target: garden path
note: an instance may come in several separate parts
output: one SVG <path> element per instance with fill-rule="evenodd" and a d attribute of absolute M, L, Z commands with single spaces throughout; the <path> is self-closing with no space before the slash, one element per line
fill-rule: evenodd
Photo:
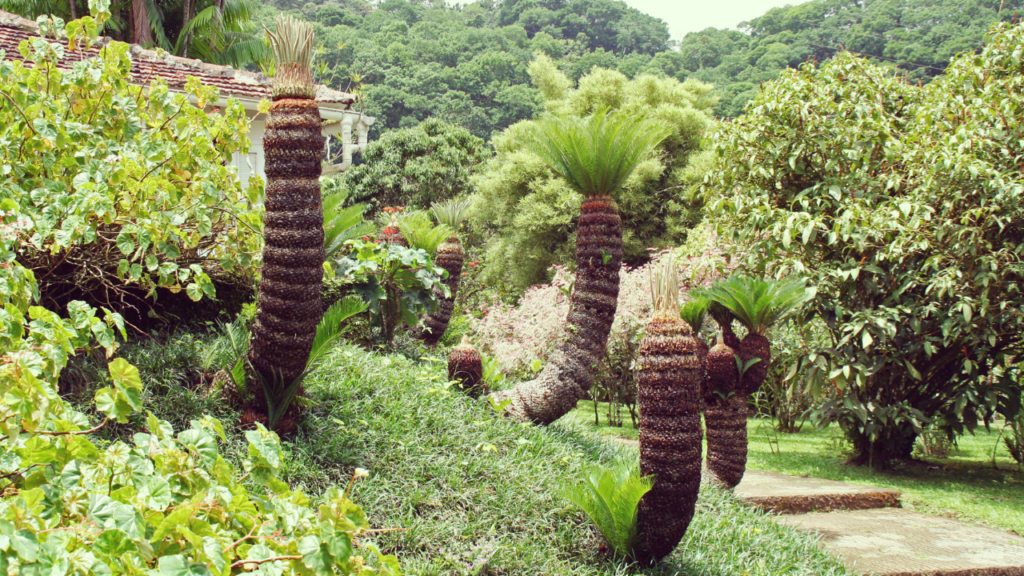
<path fill-rule="evenodd" d="M 735 496 L 772 514 L 779 523 L 818 535 L 823 547 L 839 557 L 860 573 L 882 576 L 1024 576 L 1024 538 L 1014 534 L 953 519 L 922 514 L 900 508 L 899 492 L 865 485 L 751 470 L 747 470 L 742 482 L 734 489 Z M 616 438 L 623 443 L 638 448 L 636 440 Z"/>

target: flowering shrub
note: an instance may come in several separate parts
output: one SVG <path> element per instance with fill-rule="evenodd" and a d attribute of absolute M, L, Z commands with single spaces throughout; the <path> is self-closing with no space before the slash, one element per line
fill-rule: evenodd
<path fill-rule="evenodd" d="M 564 323 L 569 310 L 569 298 L 574 284 L 574 274 L 562 266 L 553 266 L 554 276 L 550 283 L 534 286 L 526 290 L 517 307 L 496 301 L 483 306 L 473 320 L 473 328 L 481 349 L 494 357 L 504 373 L 516 377 L 529 377 L 536 367 L 545 363 L 558 342 L 565 336 Z M 649 284 L 650 267 L 667 257 L 677 259 L 683 293 L 693 288 L 706 285 L 730 268 L 721 253 L 713 246 L 714 234 L 704 234 L 699 245 L 689 245 L 683 249 L 668 249 L 653 255 L 651 263 L 635 268 L 623 265 L 620 275 L 620 288 L 617 311 L 608 340 L 608 352 L 597 377 L 596 386 L 609 385 L 613 380 L 632 388 L 632 361 L 651 310 L 651 300 Z"/>

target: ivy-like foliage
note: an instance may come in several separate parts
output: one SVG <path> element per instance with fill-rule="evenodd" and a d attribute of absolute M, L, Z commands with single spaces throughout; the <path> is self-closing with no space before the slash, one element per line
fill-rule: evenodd
<path fill-rule="evenodd" d="M 833 392 L 819 416 L 836 418 L 852 439 L 864 462 L 909 456 L 915 436 L 927 422 L 954 434 L 970 430 L 999 413 L 1010 419 L 1020 407 L 1022 388 L 1016 376 L 1022 352 L 1024 256 L 1023 176 L 1024 142 L 1017 119 L 1024 113 L 1024 64 L 1020 55 L 1024 26 L 996 25 L 981 54 L 966 53 L 954 60 L 944 77 L 921 89 L 886 69 L 845 53 L 819 69 L 809 64 L 766 86 L 745 116 L 725 125 L 714 135 L 717 163 L 704 181 L 722 236 L 747 255 L 746 267 L 761 274 L 807 276 L 818 289 L 807 315 L 819 315 L 828 333 L 825 347 L 811 342 L 788 370 L 788 379 L 799 377 L 813 392 Z"/>
<path fill-rule="evenodd" d="M 158 287 L 185 292 L 194 300 L 215 294 L 212 277 L 228 274 L 250 274 L 261 244 L 260 185 L 243 190 L 230 160 L 233 152 L 247 152 L 248 120 L 241 105 L 233 100 L 221 110 L 205 111 L 203 107 L 218 100 L 217 91 L 190 77 L 183 93 L 171 92 L 163 81 L 155 78 L 144 87 L 131 83 L 147 80 L 132 76 L 128 45 L 114 41 L 97 51 L 87 51 L 101 21 L 88 17 L 66 25 L 67 40 L 35 38 L 21 42 L 20 55 L 0 53 L 0 198 L 14 201 L 20 214 L 32 223 L 32 232 L 20 248 L 19 261 L 37 274 L 42 292 L 42 302 L 50 308 L 62 307 L 74 297 L 113 309 L 140 305 L 139 295 L 155 295 Z M 52 36 L 64 32 L 63 23 L 39 19 Z"/>

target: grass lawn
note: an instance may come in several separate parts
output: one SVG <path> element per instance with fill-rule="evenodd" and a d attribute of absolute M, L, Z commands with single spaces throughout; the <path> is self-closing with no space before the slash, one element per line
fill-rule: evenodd
<path fill-rule="evenodd" d="M 596 438 L 588 427 L 571 421 L 546 427 L 526 426 L 499 416 L 482 400 L 475 401 L 447 387 L 446 367 L 440 362 L 414 361 L 400 355 L 368 354 L 354 347 L 343 347 L 326 359 L 324 368 L 305 382 L 308 395 L 315 402 L 295 436 L 286 441 L 288 456 L 284 479 L 315 500 L 329 485 L 346 484 L 355 466 L 368 469 L 371 475 L 355 484 L 354 496 L 375 527 L 403 529 L 376 536 L 379 547 L 398 556 L 404 573 L 420 576 L 535 575 L 613 576 L 622 574 L 718 576 L 749 575 L 835 576 L 852 574 L 836 559 L 819 550 L 813 538 L 781 526 L 722 492 L 711 488 L 703 489 L 697 514 L 681 547 L 658 567 L 637 571 L 598 552 L 599 539 L 584 515 L 556 494 L 564 480 L 578 478 L 587 467 L 622 455 L 635 458 L 635 452 L 617 442 Z M 234 459 L 245 458 L 236 413 L 185 384 L 199 370 L 193 365 L 201 359 L 204 343 L 192 340 L 123 350 L 130 360 L 137 361 L 147 387 L 143 397 L 146 408 L 185 421 L 213 409 L 229 428 L 229 444 L 222 452 Z M 107 431 L 130 439 L 132 424 Z"/>
<path fill-rule="evenodd" d="M 837 425 L 819 430 L 808 424 L 797 434 L 775 433 L 770 420 L 752 419 L 748 425 L 749 450 L 748 467 L 753 469 L 867 484 L 899 490 L 904 508 L 922 512 L 978 522 L 1024 535 L 1024 471 L 1019 470 L 1000 441 L 996 453 L 997 470 L 993 469 L 992 454 L 999 435 L 997 430 L 989 431 L 982 429 L 961 438 L 946 459 L 923 458 L 927 465 L 905 467 L 891 472 L 874 472 L 867 468 L 847 465 L 847 446 Z M 596 429 L 600 434 L 636 439 L 637 433 L 624 409 L 624 427 L 607 426 L 606 405 L 600 404 L 601 426 Z M 595 431 L 593 402 L 581 401 L 571 417 L 574 422 Z"/>

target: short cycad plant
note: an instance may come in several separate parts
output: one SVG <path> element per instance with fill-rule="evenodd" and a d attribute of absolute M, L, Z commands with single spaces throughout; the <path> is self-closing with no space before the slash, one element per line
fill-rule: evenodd
<path fill-rule="evenodd" d="M 719 483 L 729 488 L 736 486 L 744 476 L 747 451 L 746 423 L 748 396 L 757 391 L 764 382 L 771 357 L 770 344 L 766 335 L 768 329 L 784 319 L 813 295 L 802 280 L 771 281 L 741 276 L 733 276 L 716 282 L 709 288 L 707 294 L 723 318 L 723 334 L 731 334 L 731 317 L 740 322 L 748 332 L 742 340 L 728 344 L 722 337 L 710 353 L 708 363 L 709 377 L 716 357 L 716 349 L 724 345 L 728 350 L 720 359 L 718 371 L 731 374 L 730 378 L 735 378 L 733 388 L 724 393 L 720 388 L 714 393 L 722 395 L 721 400 L 705 409 L 705 418 L 708 431 L 708 452 L 709 470 Z M 726 353 L 732 353 L 731 366 L 726 360 Z"/>
<path fill-rule="evenodd" d="M 439 295 L 439 308 L 423 318 L 424 328 L 418 335 L 427 344 L 433 346 L 439 342 L 447 329 L 455 304 L 455 300 L 460 284 L 465 255 L 463 246 L 458 236 L 458 231 L 469 204 L 467 200 L 452 200 L 434 204 L 430 209 L 441 227 L 450 231 L 447 239 L 436 248 L 435 264 L 445 270 L 449 274 L 443 283 L 449 288 L 449 296 Z"/>
<path fill-rule="evenodd" d="M 554 422 L 574 408 L 578 400 L 586 396 L 593 383 L 597 368 L 605 354 L 608 337 L 617 308 L 622 251 L 622 226 L 614 196 L 622 189 L 629 177 L 669 133 L 666 127 L 654 121 L 635 117 L 621 111 L 598 110 L 588 118 L 548 116 L 534 123 L 530 150 L 583 196 L 576 236 L 576 282 L 570 298 L 570 310 L 566 320 L 566 338 L 552 354 L 548 363 L 536 378 L 495 395 L 497 400 L 512 400 L 505 413 L 521 420 L 542 424 Z"/>
<path fill-rule="evenodd" d="M 642 477 L 636 463 L 619 460 L 606 467 L 596 466 L 588 471 L 582 483 L 562 486 L 560 494 L 581 508 L 590 518 L 604 537 L 610 549 L 616 556 L 629 560 L 634 560 L 639 537 L 638 530 L 638 503 L 652 489 L 653 481 L 650 477 Z"/>

